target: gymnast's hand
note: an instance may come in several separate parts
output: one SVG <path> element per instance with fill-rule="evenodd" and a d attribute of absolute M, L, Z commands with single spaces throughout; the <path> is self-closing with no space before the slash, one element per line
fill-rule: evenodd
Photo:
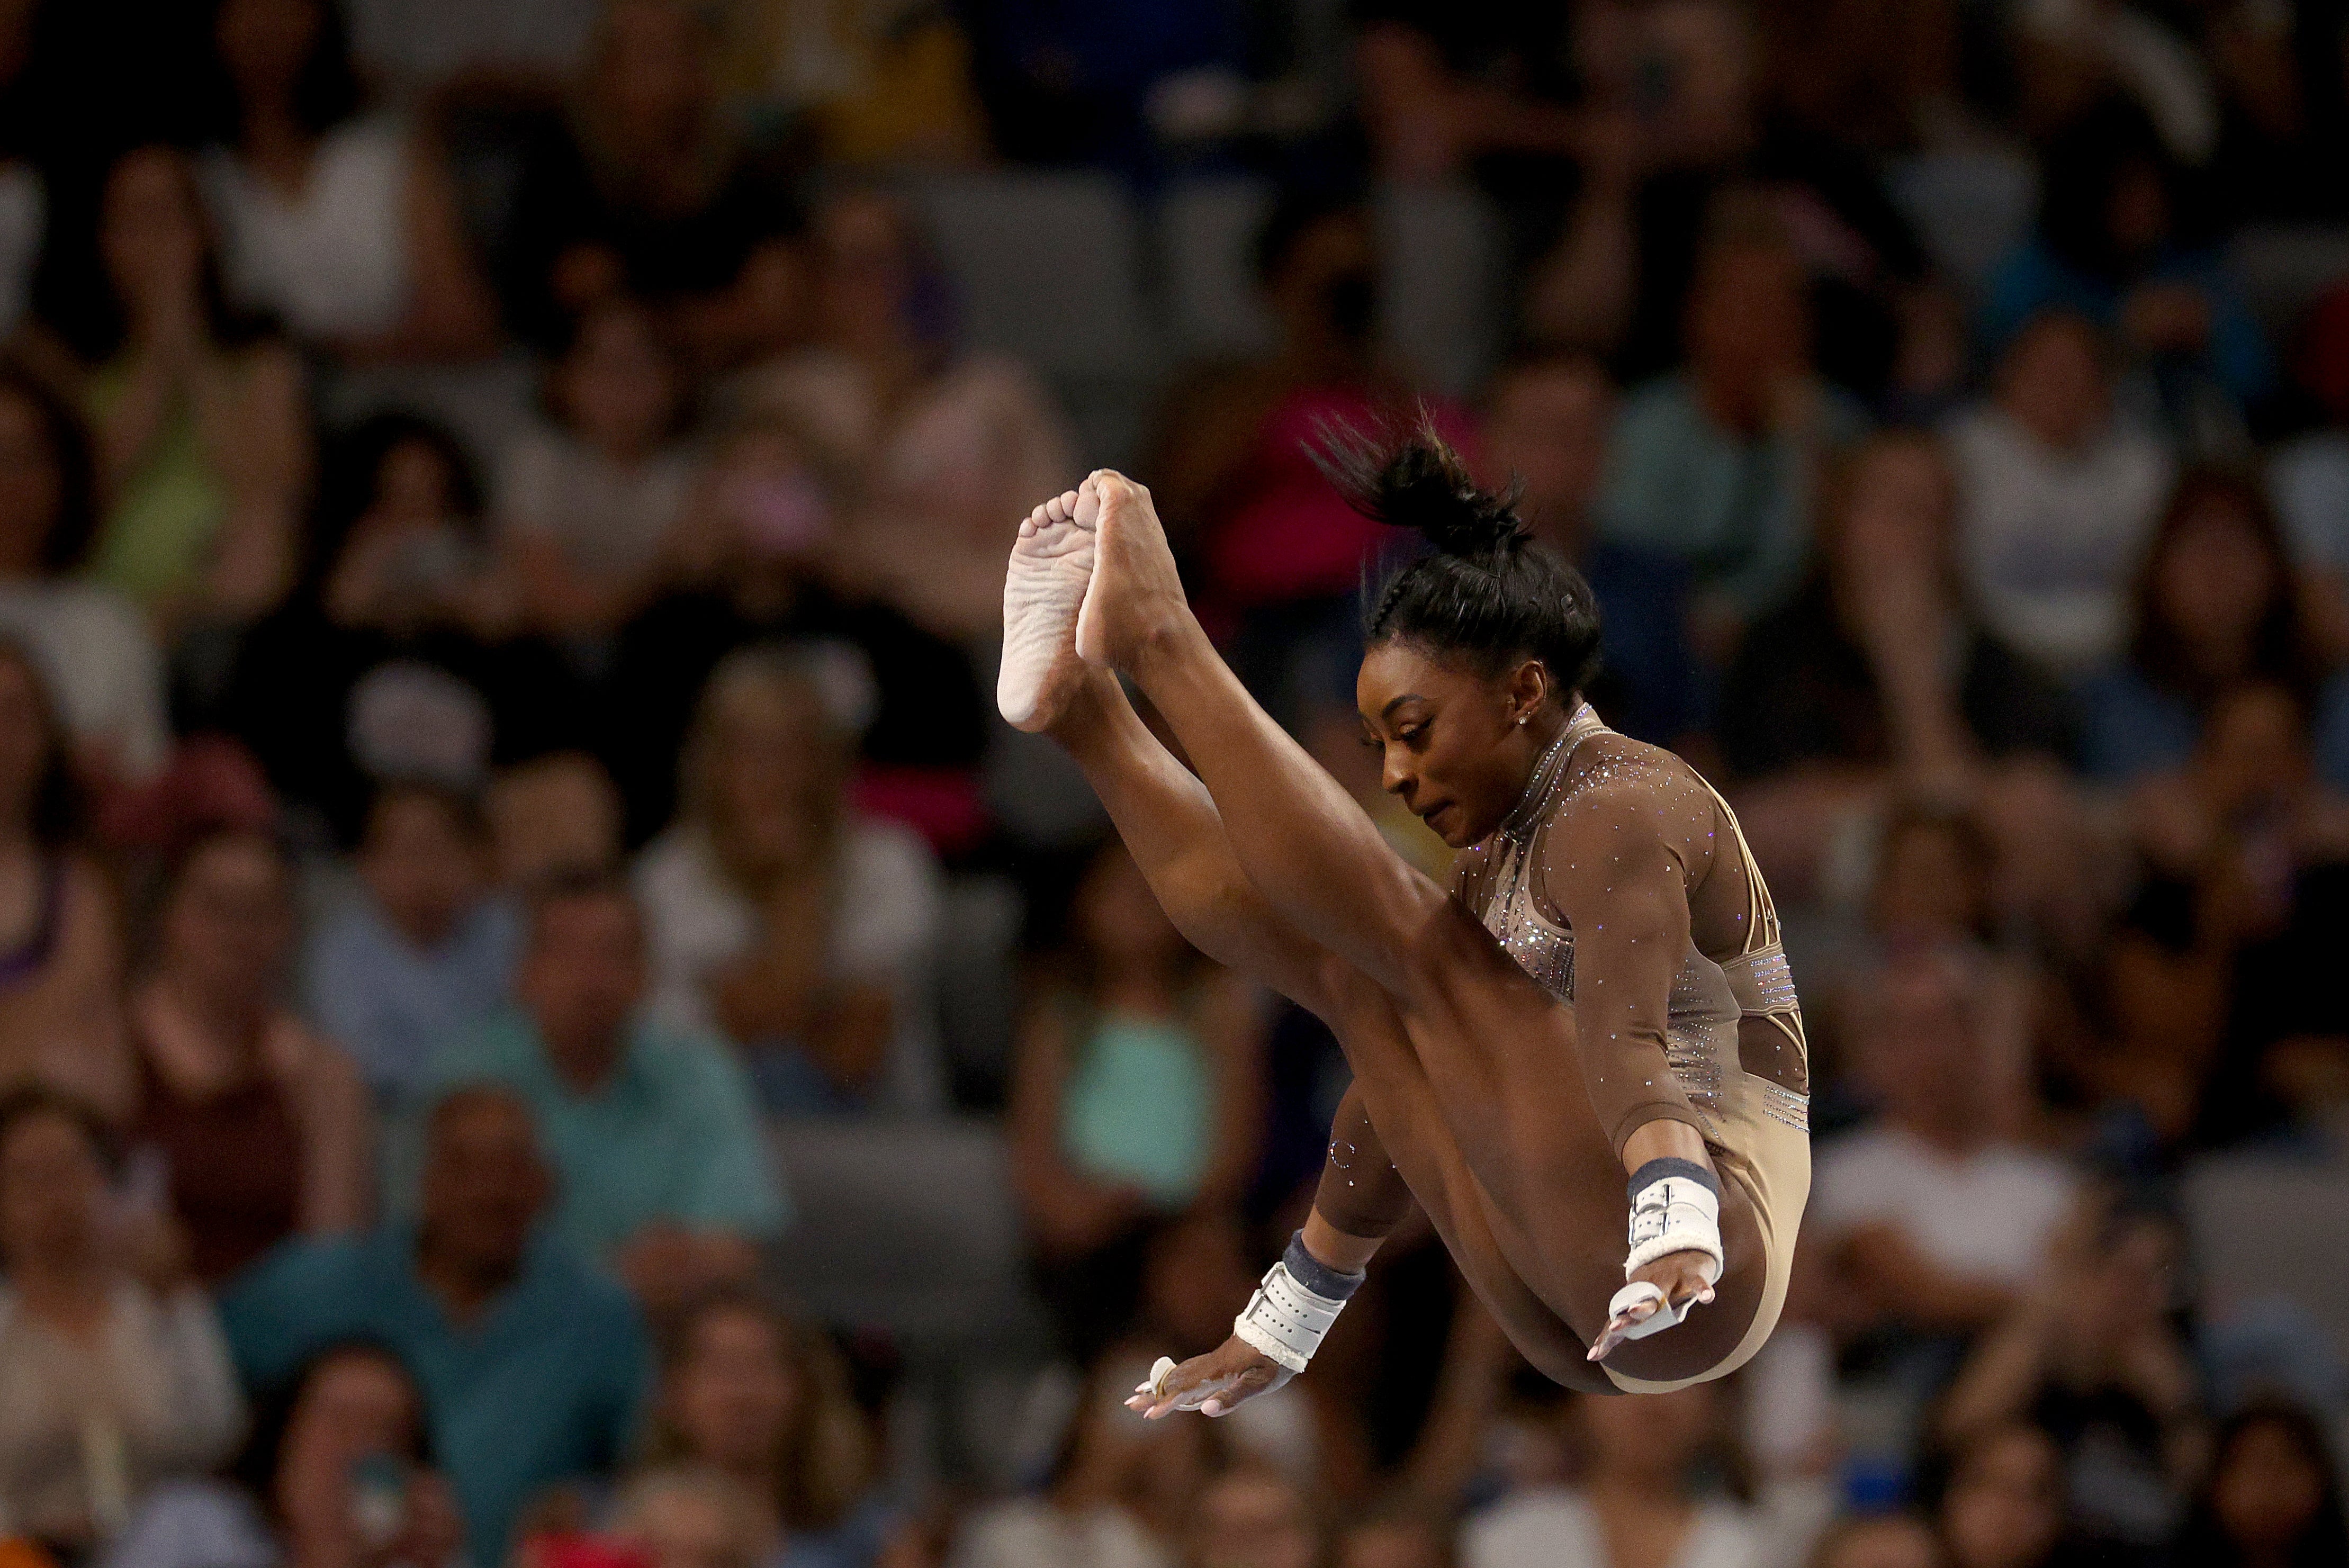
<path fill-rule="evenodd" d="M 1210 1417 L 1223 1416 L 1247 1399 L 1286 1385 L 1292 1374 L 1235 1335 L 1213 1352 L 1193 1358 L 1163 1372 L 1125 1401 L 1127 1407 L 1152 1419 L 1180 1411 L 1197 1410 Z"/>
<path fill-rule="evenodd" d="M 1666 1254 L 1633 1273 L 1630 1279 L 1657 1284 L 1676 1312 L 1684 1314 L 1691 1304 L 1706 1305 L 1714 1299 L 1714 1287 L 1706 1282 L 1702 1267 L 1712 1261 L 1703 1252 L 1683 1251 Z M 1588 1352 L 1590 1362 L 1601 1361 L 1630 1336 L 1630 1331 L 1661 1309 L 1661 1305 L 1652 1298 L 1635 1303 L 1610 1320 Z"/>

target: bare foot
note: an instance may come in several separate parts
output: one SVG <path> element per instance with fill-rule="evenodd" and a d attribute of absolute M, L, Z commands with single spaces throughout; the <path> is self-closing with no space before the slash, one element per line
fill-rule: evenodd
<path fill-rule="evenodd" d="M 1055 722 L 1083 673 L 1075 647 L 1075 627 L 1093 574 L 1096 537 L 1092 524 L 1097 500 L 1071 491 L 1046 501 L 1021 522 L 1008 567 L 1004 589 L 1004 630 L 999 675 L 998 703 L 1004 718 L 1017 728 L 1032 732 L 1046 730 Z"/>
<path fill-rule="evenodd" d="M 1112 470 L 1093 472 L 1080 489 L 1081 507 L 1088 498 L 1097 506 L 1094 569 L 1077 622 L 1074 645 L 1088 663 L 1131 671 L 1134 659 L 1155 634 L 1176 625 L 1187 609 L 1174 562 L 1147 490 Z"/>

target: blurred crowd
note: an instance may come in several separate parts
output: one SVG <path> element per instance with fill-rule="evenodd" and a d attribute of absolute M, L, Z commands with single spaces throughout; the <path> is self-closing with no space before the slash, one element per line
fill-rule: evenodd
<path fill-rule="evenodd" d="M 2349 1423 L 2349 13 L 2335 0 L 0 0 L 0 1568 L 2331 1568 L 2349 1560 L 2338 1439 Z M 1151 483 L 1202 613 L 1247 683 L 1417 864 L 1441 875 L 1443 847 L 1381 793 L 1351 702 L 1363 573 L 1398 546 L 1328 490 L 1304 444 L 1425 412 L 1595 585 L 1606 623 L 1601 716 L 1690 757 L 1727 791 L 1775 889 L 1811 1026 L 1816 1176 L 1785 1326 L 1736 1377 L 1653 1398 L 1569 1398 L 1523 1367 L 1421 1224 L 1391 1243 L 1309 1376 L 1222 1420 L 1137 1421 L 1116 1402 L 1157 1354 L 1209 1348 L 1305 1209 L 1346 1070 L 1326 1030 L 1188 949 L 1065 761 L 992 713 L 1001 568 L 1014 519 L 1105 462 Z M 1143 285 L 1230 330 L 1046 343 L 1102 300 L 1111 235 Z"/>

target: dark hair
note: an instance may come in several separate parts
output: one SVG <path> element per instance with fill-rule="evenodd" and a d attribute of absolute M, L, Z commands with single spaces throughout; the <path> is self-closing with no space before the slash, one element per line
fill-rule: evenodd
<path fill-rule="evenodd" d="M 537 941 L 547 912 L 555 905 L 594 901 L 612 901 L 625 904 L 638 920 L 641 934 L 642 914 L 633 888 L 624 875 L 611 868 L 589 864 L 562 865 L 531 880 L 523 890 L 522 900 L 526 932 L 531 942 Z"/>
<path fill-rule="evenodd" d="M 395 777 L 379 780 L 370 797 L 362 837 L 371 836 L 390 807 L 405 800 L 421 800 L 440 812 L 459 836 L 472 843 L 485 842 L 491 836 L 491 826 L 481 799 L 473 792 L 429 779 Z"/>
<path fill-rule="evenodd" d="M 13 637 L 0 633 L 0 664 L 13 663 L 25 672 L 32 686 L 44 743 L 45 761 L 31 800 L 31 826 L 34 839 L 47 850 L 57 851 L 79 840 L 84 819 L 83 797 L 71 768 L 69 735 L 44 665 L 28 646 Z"/>
<path fill-rule="evenodd" d="M 47 521 L 38 562 L 47 573 L 63 574 L 81 566 L 96 533 L 97 517 L 95 469 L 89 431 L 79 412 L 50 382 L 19 365 L 0 360 L 0 397 L 15 397 L 35 411 L 57 480 L 57 492 L 55 511 Z"/>
<path fill-rule="evenodd" d="M 2039 234 L 2049 250 L 2066 265 L 2106 283 L 2124 282 L 2150 258 L 2122 254 L 2110 228 L 2111 196 L 2123 173 L 2134 168 L 2147 169 L 2159 182 L 2168 211 L 2170 235 L 2180 240 L 2195 235 L 2205 226 L 2200 195 L 2144 109 L 2127 97 L 2115 93 L 2089 108 L 2049 138 L 2042 160 L 2043 178 L 2038 216 Z"/>
<path fill-rule="evenodd" d="M 2171 490 L 2131 587 L 2132 624 L 2129 660 L 2154 686 L 2201 704 L 2220 695 L 2192 665 L 2183 635 L 2167 618 L 2160 603 L 2159 578 L 2166 557 L 2189 518 L 2210 502 L 2230 507 L 2241 518 L 2272 565 L 2274 580 L 2253 634 L 2251 666 L 2239 678 L 2283 685 L 2305 701 L 2317 681 L 2318 665 L 2301 617 L 2291 555 L 2267 490 L 2256 477 L 2235 469 L 2207 467 L 2188 470 Z"/>
<path fill-rule="evenodd" d="M 1366 202 L 1358 191 L 1292 187 L 1282 191 L 1258 230 L 1250 250 L 1253 274 L 1260 286 L 1270 287 L 1303 236 L 1325 222 L 1339 218 L 1354 219 L 1367 213 Z"/>
<path fill-rule="evenodd" d="M 4 1146 L 21 1124 L 45 1116 L 66 1121 L 82 1134 L 110 1179 L 119 1171 L 121 1149 L 115 1133 L 104 1116 L 84 1099 L 59 1089 L 37 1083 L 26 1085 L 0 1095 L 0 1148 Z"/>
<path fill-rule="evenodd" d="M 2320 1475 L 2321 1495 L 2316 1513 L 2292 1550 L 2291 1568 L 2332 1568 L 2349 1560 L 2349 1519 L 2345 1519 L 2342 1482 L 2323 1426 L 2309 1411 L 2294 1404 L 2271 1400 L 2253 1404 L 2235 1413 L 2221 1425 L 2212 1443 L 2210 1462 L 2177 1539 L 2170 1561 L 2221 1568 L 2245 1562 L 2218 1515 L 2215 1493 L 2231 1451 L 2248 1432 L 2261 1426 L 2282 1430 Z"/>
<path fill-rule="evenodd" d="M 310 48 L 293 83 L 291 109 L 297 123 L 309 136 L 318 137 L 351 117 L 360 107 L 361 96 L 347 29 L 337 0 L 307 0 L 317 20 Z M 216 0 L 206 33 L 207 57 L 203 63 L 206 129 L 211 139 L 233 146 L 240 139 L 243 116 L 236 84 L 218 41 L 220 16 L 232 0 Z"/>
<path fill-rule="evenodd" d="M 1367 645 L 1399 640 L 1472 659 L 1483 675 L 1496 676 L 1521 659 L 1537 659 L 1546 666 L 1561 699 L 1586 687 L 1598 670 L 1600 619 L 1595 596 L 1579 573 L 1535 542 L 1515 511 L 1516 493 L 1495 494 L 1478 484 L 1423 410 L 1405 435 L 1369 435 L 1341 425 L 1327 425 L 1309 456 L 1350 503 L 1373 521 L 1417 531 L 1433 547 L 1364 596 L 1363 634 Z"/>
<path fill-rule="evenodd" d="M 446 469 L 457 521 L 476 525 L 483 504 L 481 481 L 468 452 L 447 427 L 409 411 L 389 411 L 371 417 L 330 438 L 322 452 L 302 588 L 309 595 L 323 592 L 356 525 L 376 502 L 385 464 L 392 453 L 411 445 L 427 448 Z"/>
<path fill-rule="evenodd" d="M 422 1468 L 435 1464 L 428 1393 L 402 1355 L 388 1342 L 368 1336 L 340 1339 L 312 1353 L 292 1372 L 263 1389 L 255 1402 L 247 1439 L 228 1470 L 269 1520 L 277 1521 L 276 1481 L 295 1417 L 312 1384 L 328 1365 L 354 1358 L 370 1358 L 393 1367 L 410 1389 L 416 1406 L 414 1429 L 409 1450 L 398 1457 Z"/>

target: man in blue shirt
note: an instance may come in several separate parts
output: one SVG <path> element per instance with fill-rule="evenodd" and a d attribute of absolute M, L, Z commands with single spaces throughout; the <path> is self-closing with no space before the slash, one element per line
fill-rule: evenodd
<path fill-rule="evenodd" d="M 641 1016 L 647 971 L 641 916 L 626 884 L 597 872 L 556 878 L 529 898 L 524 950 L 515 990 L 522 1005 L 436 1050 L 422 1075 L 427 1094 L 473 1082 L 503 1085 L 530 1107 L 560 1181 L 553 1227 L 580 1253 L 612 1264 L 654 1317 L 696 1294 L 755 1278 L 760 1243 L 782 1230 L 789 1213 L 746 1073 L 723 1042 L 662 1028 Z M 394 1142 L 389 1186 L 397 1200 L 407 1190 L 414 1143 L 412 1126 Z"/>
<path fill-rule="evenodd" d="M 418 1220 L 360 1238 L 288 1242 L 230 1286 L 221 1314 L 237 1367 L 249 1389 L 279 1386 L 324 1348 L 358 1338 L 396 1349 L 419 1379 L 430 1408 L 434 1448 L 454 1485 L 467 1523 L 470 1560 L 483 1568 L 505 1562 L 515 1515 L 543 1488 L 567 1478 L 612 1470 L 629 1455 L 651 1370 L 643 1323 L 629 1295 L 538 1223 L 553 1191 L 527 1105 L 508 1090 L 484 1087 L 458 1090 L 437 1102 L 427 1119 Z"/>

